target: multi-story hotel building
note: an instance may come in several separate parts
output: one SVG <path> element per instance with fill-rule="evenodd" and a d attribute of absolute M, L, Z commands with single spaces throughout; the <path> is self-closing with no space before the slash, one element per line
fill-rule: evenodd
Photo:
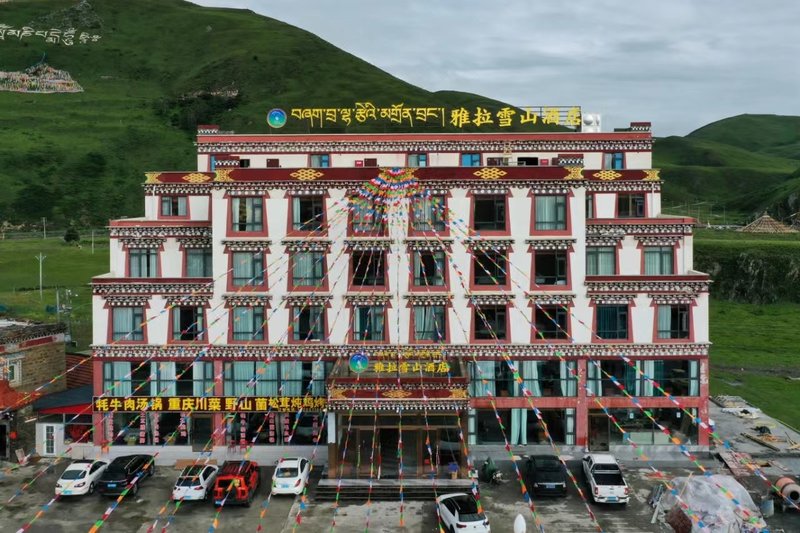
<path fill-rule="evenodd" d="M 369 466 L 370 451 L 375 447 L 385 475 L 397 464 L 398 433 L 402 424 L 404 464 L 409 471 L 430 469 L 431 454 L 436 465 L 462 460 L 464 448 L 503 444 L 550 447 L 542 419 L 555 444 L 600 449 L 625 444 L 609 413 L 638 445 L 669 444 L 668 437 L 624 393 L 622 388 L 687 445 L 708 445 L 708 437 L 686 413 L 708 419 L 708 275 L 693 270 L 692 219 L 662 215 L 659 172 L 651 166 L 653 140 L 648 122 L 613 132 L 398 134 L 238 135 L 203 126 L 197 135 L 197 170 L 147 173 L 144 217 L 111 221 L 111 272 L 93 279 L 94 313 L 95 445 L 168 447 L 181 453 L 213 448 L 215 454 L 239 452 L 244 443 L 254 444 L 253 456 L 280 456 L 291 446 L 308 455 L 320 437 L 316 456 L 337 464 Z M 542 418 L 536 417 L 514 374 L 516 369 Z"/>

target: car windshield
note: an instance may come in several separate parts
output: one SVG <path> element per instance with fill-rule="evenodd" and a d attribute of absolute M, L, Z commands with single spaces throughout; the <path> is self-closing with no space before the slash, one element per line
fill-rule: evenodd
<path fill-rule="evenodd" d="M 459 521 L 466 522 L 478 521 L 485 519 L 485 515 L 478 512 L 478 508 L 476 500 L 470 496 L 463 496 L 452 499 L 457 508 Z"/>
<path fill-rule="evenodd" d="M 67 470 L 62 474 L 61 479 L 68 480 L 72 480 L 81 479 L 86 476 L 86 470 Z"/>
<path fill-rule="evenodd" d="M 199 486 L 201 483 L 199 478 L 195 477 L 180 477 L 176 483 L 176 487 L 186 487 Z"/>
<path fill-rule="evenodd" d="M 539 470 L 552 471 L 557 471 L 561 469 L 561 464 L 558 459 L 554 458 L 537 458 L 534 460 L 535 468 Z"/>
<path fill-rule="evenodd" d="M 298 469 L 295 467 L 279 467 L 276 471 L 276 478 L 292 478 L 298 476 Z"/>

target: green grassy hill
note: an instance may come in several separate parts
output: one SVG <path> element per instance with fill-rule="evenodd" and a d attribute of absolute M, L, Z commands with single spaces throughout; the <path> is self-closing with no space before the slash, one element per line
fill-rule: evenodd
<path fill-rule="evenodd" d="M 273 107 L 352 107 L 355 101 L 373 101 L 378 107 L 396 103 L 452 108 L 480 105 L 495 109 L 502 103 L 471 94 L 452 91 L 429 92 L 397 78 L 307 32 L 287 24 L 243 10 L 202 7 L 178 0 L 138 0 L 124 3 L 117 0 L 30 0 L 0 4 L 0 22 L 15 27 L 30 26 L 35 29 L 72 28 L 103 36 L 98 42 L 68 46 L 46 43 L 42 37 L 0 40 L 0 71 L 20 71 L 38 62 L 44 53 L 51 67 L 68 71 L 86 92 L 70 94 L 43 94 L 0 92 L 0 132 L 0 190 L 0 220 L 35 221 L 45 216 L 55 224 L 75 220 L 81 225 L 105 225 L 108 219 L 142 214 L 141 182 L 145 171 L 195 168 L 193 137 L 197 123 L 217 123 L 226 131 L 267 132 L 266 112 Z M 347 131 L 369 131 L 386 126 L 366 124 L 352 127 Z M 281 131 L 292 132 L 290 124 Z"/>
<path fill-rule="evenodd" d="M 668 184 L 663 191 L 664 205 L 668 211 L 699 217 L 703 222 L 720 223 L 743 222 L 766 210 L 778 218 L 785 218 L 800 210 L 800 181 L 798 173 L 800 169 L 800 117 L 769 115 L 740 115 L 709 124 L 683 137 L 673 136 L 656 140 L 654 151 L 654 166 L 662 169 L 662 175 Z M 693 204 L 696 211 L 691 211 Z"/>

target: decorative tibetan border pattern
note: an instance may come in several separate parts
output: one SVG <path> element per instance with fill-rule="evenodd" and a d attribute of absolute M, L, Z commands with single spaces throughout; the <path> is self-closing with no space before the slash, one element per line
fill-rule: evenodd
<path fill-rule="evenodd" d="M 576 243 L 576 239 L 572 238 L 555 239 L 547 238 L 549 239 L 531 238 L 524 241 L 529 245 L 532 250 L 568 250 Z"/>
<path fill-rule="evenodd" d="M 598 192 L 602 193 L 615 192 L 659 192 L 661 189 L 661 182 L 644 179 L 637 181 L 592 181 L 584 182 L 587 192 Z"/>
<path fill-rule="evenodd" d="M 125 237 L 120 239 L 120 241 L 125 249 L 138 248 L 160 248 L 166 241 L 166 237 Z"/>
<path fill-rule="evenodd" d="M 205 358 L 264 360 L 270 358 L 281 360 L 313 360 L 321 357 L 327 360 L 343 358 L 346 362 L 353 353 L 363 352 L 369 355 L 397 350 L 397 345 L 335 345 L 313 344 L 291 345 L 260 345 L 234 344 L 209 346 L 205 344 L 189 345 L 116 345 L 93 345 L 93 356 L 98 358 L 137 359 L 151 358 L 155 353 L 161 357 L 185 360 L 195 358 L 203 352 Z M 556 357 L 555 353 L 568 358 L 591 357 L 618 357 L 622 355 L 630 357 L 681 357 L 708 357 L 710 343 L 674 343 L 643 344 L 623 343 L 581 344 L 504 344 L 499 348 L 495 345 L 447 345 L 439 349 L 450 358 L 457 357 L 469 362 L 474 357 L 481 360 L 497 360 L 505 354 L 514 359 L 548 359 Z M 404 359 L 413 360 L 416 352 L 430 352 L 431 345 L 409 345 L 402 347 Z"/>
<path fill-rule="evenodd" d="M 344 295 L 345 300 L 352 305 L 384 305 L 392 299 L 392 293 L 386 293 L 381 294 L 371 293 L 349 293 Z"/>
<path fill-rule="evenodd" d="M 657 280 L 641 277 L 645 279 L 612 279 L 596 280 L 586 279 L 585 284 L 589 296 L 595 297 L 602 294 L 633 293 L 672 293 L 695 294 L 708 291 L 711 283 L 710 279 L 681 279 L 677 276 L 673 279 L 668 279 L 669 275 Z"/>
<path fill-rule="evenodd" d="M 329 294 L 309 293 L 307 294 L 293 294 L 285 295 L 283 298 L 284 303 L 288 306 L 292 306 L 309 305 L 313 306 L 324 305 L 333 299 L 333 296 Z"/>
<path fill-rule="evenodd" d="M 411 305 L 418 306 L 449 306 L 453 298 L 453 294 L 443 293 L 435 293 L 427 292 L 425 293 L 410 293 L 403 296 Z"/>
<path fill-rule="evenodd" d="M 348 238 L 344 240 L 344 246 L 348 252 L 355 251 L 389 251 L 394 241 L 390 238 L 372 237 L 365 237 L 361 238 Z"/>
<path fill-rule="evenodd" d="M 648 236 L 642 235 L 636 235 L 634 238 L 644 246 L 673 246 L 682 240 L 683 236 L 671 235 Z"/>
<path fill-rule="evenodd" d="M 165 298 L 167 305 L 184 306 L 205 306 L 210 300 L 212 295 L 190 294 L 191 295 L 177 296 L 178 295 L 168 296 Z"/>
<path fill-rule="evenodd" d="M 212 242 L 211 237 L 183 237 L 176 240 L 185 248 L 191 248 L 195 249 L 200 248 L 209 248 L 212 246 Z"/>
<path fill-rule="evenodd" d="M 462 241 L 463 245 L 469 250 L 508 250 L 512 248 L 515 243 L 515 239 L 510 237 L 508 238 L 477 238 L 471 237 Z"/>
<path fill-rule="evenodd" d="M 400 410 L 408 412 L 466 410 L 469 406 L 469 400 L 455 400 L 435 399 L 429 398 L 426 400 L 399 400 L 383 398 L 376 400 L 374 398 L 355 401 L 349 399 L 343 400 L 332 400 L 328 402 L 328 409 L 331 411 L 349 411 L 351 408 L 356 411 L 367 411 L 372 412 L 376 410 L 381 411 L 396 412 Z"/>
<path fill-rule="evenodd" d="M 126 240 L 133 239 L 142 239 L 151 238 L 163 240 L 168 237 L 187 238 L 211 238 L 211 226 L 181 226 L 129 225 L 121 226 L 111 225 L 109 228 L 109 236 L 112 238 L 121 238 Z"/>
<path fill-rule="evenodd" d="M 617 246 L 624 236 L 624 234 L 616 234 L 614 235 L 587 235 L 586 240 L 586 246 L 610 246 L 614 247 Z"/>
<path fill-rule="evenodd" d="M 156 194 L 167 195 L 197 195 L 210 194 L 212 187 L 210 184 L 192 184 L 184 182 L 155 183 L 145 182 L 144 187 L 144 191 L 146 195 L 152 195 Z"/>
<path fill-rule="evenodd" d="M 235 294 L 224 294 L 222 297 L 228 307 L 234 306 L 251 307 L 260 307 L 258 306 L 268 307 L 273 296 L 265 294 L 237 293 Z"/>
<path fill-rule="evenodd" d="M 113 307 L 141 307 L 146 306 L 150 298 L 148 295 L 109 295 L 105 297 L 106 305 Z"/>
<path fill-rule="evenodd" d="M 691 235 L 692 231 L 693 223 L 666 219 L 662 221 L 658 219 L 647 219 L 649 222 L 633 221 L 626 223 L 622 223 L 616 219 L 614 223 L 604 224 L 588 223 L 586 227 L 586 234 L 588 240 L 591 237 L 616 237 L 623 236 L 627 234 L 634 235 Z"/>
<path fill-rule="evenodd" d="M 557 182 L 535 182 L 531 187 L 531 192 L 536 195 L 549 195 L 568 194 L 574 185 L 575 184 L 566 183 L 561 181 Z"/>
<path fill-rule="evenodd" d="M 260 240 L 222 240 L 222 244 L 227 248 L 225 249 L 235 252 L 264 252 L 269 253 L 269 247 L 272 242 L 268 239 L 262 239 Z"/>
<path fill-rule="evenodd" d="M 408 238 L 403 241 L 407 246 L 407 251 L 411 252 L 414 251 L 439 251 L 443 250 L 450 251 L 453 240 L 449 238 L 426 238 Z"/>
<path fill-rule="evenodd" d="M 178 295 L 201 294 L 210 296 L 213 292 L 213 282 L 201 283 L 194 281 L 189 282 L 185 280 L 164 281 L 163 279 L 151 282 L 135 281 L 123 281 L 108 277 L 108 281 L 96 279 L 92 282 L 92 291 L 94 295 L 104 296 L 108 299 L 114 295 L 142 295 L 146 297 L 153 295 Z"/>
<path fill-rule="evenodd" d="M 476 305 L 505 305 L 517 297 L 515 294 L 503 293 L 470 293 L 463 296 L 472 303 Z"/>
<path fill-rule="evenodd" d="M 535 293 L 531 292 L 526 294 L 527 299 L 537 305 L 571 305 L 575 296 L 574 294 L 540 293 Z"/>
<path fill-rule="evenodd" d="M 641 139 L 597 140 L 538 140 L 534 139 L 520 140 L 471 140 L 467 139 L 455 141 L 443 140 L 397 140 L 343 141 L 249 142 L 239 141 L 197 142 L 197 154 L 236 153 L 248 154 L 257 153 L 296 153 L 333 152 L 340 153 L 379 152 L 463 152 L 467 151 L 494 152 L 587 152 L 610 151 L 652 151 L 653 139 Z"/>
<path fill-rule="evenodd" d="M 285 239 L 280 242 L 285 247 L 287 252 L 308 251 L 329 252 L 332 242 L 330 239 L 307 238 L 302 239 Z"/>
<path fill-rule="evenodd" d="M 652 299 L 654 304 L 661 305 L 674 305 L 683 304 L 690 305 L 694 304 L 698 295 L 696 294 L 664 294 L 652 293 L 647 295 Z"/>

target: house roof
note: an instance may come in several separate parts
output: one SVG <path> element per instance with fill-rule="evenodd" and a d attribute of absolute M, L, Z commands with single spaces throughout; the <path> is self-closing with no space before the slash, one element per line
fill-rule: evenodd
<path fill-rule="evenodd" d="M 751 223 L 739 229 L 740 232 L 757 233 L 797 233 L 797 230 L 780 222 L 775 220 L 766 213 L 763 214 L 763 215 Z"/>
<path fill-rule="evenodd" d="M 33 404 L 34 410 L 41 411 L 58 408 L 60 412 L 65 412 L 66 409 L 72 406 L 92 405 L 93 385 L 87 385 L 49 394 L 38 399 Z"/>

